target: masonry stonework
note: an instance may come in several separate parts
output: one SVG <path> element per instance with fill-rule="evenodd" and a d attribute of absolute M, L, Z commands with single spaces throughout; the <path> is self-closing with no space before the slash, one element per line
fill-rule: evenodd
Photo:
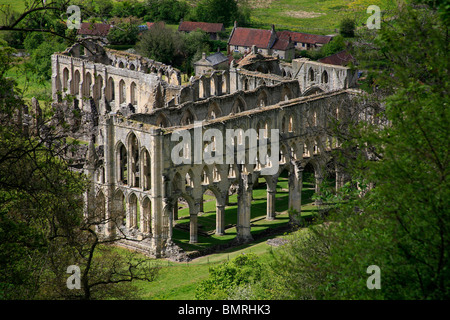
<path fill-rule="evenodd" d="M 276 219 L 275 205 L 276 185 L 279 175 L 286 170 L 289 174 L 289 207 L 301 213 L 302 171 L 308 164 L 314 167 L 317 192 L 323 175 L 323 168 L 330 159 L 330 149 L 340 146 L 337 138 L 326 135 L 325 129 L 330 114 L 344 116 L 354 94 L 355 72 L 348 68 L 299 59 L 288 63 L 253 52 L 238 62 L 233 61 L 227 70 L 216 70 L 198 77 L 192 77 L 187 84 L 181 84 L 181 72 L 170 66 L 133 54 L 111 50 L 93 44 L 84 48 L 76 45 L 52 56 L 52 83 L 54 107 L 72 121 L 74 137 L 90 142 L 84 171 L 91 180 L 91 187 L 86 195 L 86 215 L 96 214 L 104 219 L 104 224 L 98 228 L 105 237 L 123 235 L 119 243 L 157 257 L 172 257 L 181 251 L 172 242 L 174 220 L 178 219 L 178 201 L 185 201 L 189 207 L 191 244 L 198 241 L 198 217 L 203 211 L 203 195 L 207 190 L 216 197 L 216 235 L 225 234 L 225 210 L 230 193 L 234 190 L 238 194 L 237 233 L 236 242 L 244 243 L 252 240 L 250 219 L 251 213 L 252 189 L 261 176 L 267 183 L 267 220 Z M 213 140 L 199 142 L 194 137 L 200 132 L 202 136 L 208 129 L 216 129 L 226 137 L 225 130 L 256 129 L 258 143 L 271 140 L 258 134 L 260 129 L 279 129 L 279 166 L 274 175 L 266 176 L 261 175 L 263 167 L 275 165 L 257 158 L 256 163 L 226 163 L 224 154 L 219 153 L 223 161 L 211 164 L 186 161 L 179 164 L 174 164 L 172 152 L 179 143 L 173 136 L 182 129 L 190 138 L 192 147 L 182 151 L 185 158 L 194 159 L 194 148 L 212 148 Z M 232 146 L 247 143 L 237 135 Z M 74 109 L 80 112 L 76 122 L 71 115 Z M 247 159 L 250 150 L 245 146 Z M 337 176 L 337 184 L 343 180 Z M 203 126 L 196 126 L 200 120 Z"/>

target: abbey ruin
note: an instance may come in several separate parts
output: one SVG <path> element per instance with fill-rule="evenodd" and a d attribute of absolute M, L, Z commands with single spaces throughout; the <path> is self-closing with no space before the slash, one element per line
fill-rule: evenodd
<path fill-rule="evenodd" d="M 124 245 L 138 249 L 156 257 L 167 257 L 173 249 L 173 222 L 178 219 L 178 202 L 181 198 L 189 205 L 190 221 L 190 243 L 198 241 L 198 216 L 203 210 L 203 194 L 209 189 L 216 197 L 216 234 L 223 235 L 225 231 L 224 217 L 230 189 L 234 188 L 238 193 L 237 242 L 252 241 L 250 215 L 253 186 L 261 176 L 267 183 L 267 219 L 275 219 L 275 200 L 277 179 L 283 170 L 289 171 L 289 207 L 301 212 L 302 171 L 309 164 L 313 165 L 317 189 L 323 176 L 323 167 L 330 159 L 330 150 L 339 145 L 339 141 L 324 131 L 329 113 L 338 117 L 346 114 L 347 102 L 354 98 L 357 73 L 349 68 L 302 59 L 293 59 L 292 63 L 282 62 L 276 57 L 261 55 L 254 47 L 251 53 L 238 62 L 233 60 L 228 69 L 213 71 L 192 78 L 183 84 L 180 71 L 168 65 L 134 54 L 107 49 L 92 43 L 84 48 L 78 44 L 52 56 L 52 86 L 54 105 L 61 109 L 63 118 L 76 109 L 80 117 L 71 120 L 74 137 L 90 142 L 87 154 L 87 162 L 83 169 L 91 179 L 91 186 L 85 198 L 87 214 L 102 218 L 105 224 L 98 226 L 105 237 L 113 237 L 118 234 L 126 235 L 121 241 Z M 257 158 L 255 163 L 211 163 L 188 161 L 175 164 L 171 155 L 173 150 L 180 142 L 172 136 L 181 130 L 189 132 L 193 147 L 183 149 L 182 158 L 193 159 L 194 148 L 200 148 L 221 157 L 226 157 L 216 150 L 216 142 L 212 137 L 201 146 L 195 146 L 194 136 L 198 121 L 202 121 L 201 133 L 212 128 L 224 133 L 228 129 L 236 130 L 230 147 L 245 145 L 247 140 L 238 129 L 256 129 L 258 143 L 264 140 L 270 147 L 270 134 L 258 134 L 262 128 L 266 133 L 273 129 L 279 129 L 279 166 L 276 174 L 263 176 L 260 169 L 274 164 Z M 342 178 L 336 169 L 336 185 L 342 184 Z"/>

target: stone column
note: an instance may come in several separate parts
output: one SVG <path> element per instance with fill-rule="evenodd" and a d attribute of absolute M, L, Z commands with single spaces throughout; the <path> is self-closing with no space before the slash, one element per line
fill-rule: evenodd
<path fill-rule="evenodd" d="M 225 225 L 225 205 L 221 205 L 217 204 L 216 207 L 216 235 L 217 235 L 221 236 L 225 234 L 225 229 L 224 231 Z"/>
<path fill-rule="evenodd" d="M 103 128 L 105 134 L 104 139 L 105 151 L 104 161 L 105 177 L 105 183 L 107 186 L 105 212 L 105 216 L 107 221 L 106 232 L 106 237 L 112 238 L 115 236 L 116 226 L 115 219 L 118 217 L 114 216 L 114 209 L 113 200 L 116 183 L 115 176 L 115 165 L 114 147 L 115 143 L 114 138 L 114 126 L 112 117 L 105 117 L 104 123 L 100 124 Z"/>
<path fill-rule="evenodd" d="M 192 206 L 189 207 L 190 215 L 190 239 L 189 243 L 197 243 L 198 241 L 198 214 L 200 206 L 200 199 L 197 199 Z"/>
<path fill-rule="evenodd" d="M 251 174 L 246 175 L 241 172 L 240 174 L 238 194 L 238 206 L 237 233 L 236 240 L 243 243 L 247 242 L 252 241 L 250 220 L 251 218 L 251 202 L 253 185 L 252 184 L 252 178 Z"/>
<path fill-rule="evenodd" d="M 276 191 L 268 190 L 267 193 L 267 215 L 266 219 L 269 220 L 274 220 L 276 216 L 275 206 L 276 196 Z"/>
<path fill-rule="evenodd" d="M 152 191 L 151 195 L 152 205 L 152 220 L 153 222 L 152 227 L 153 241 L 152 245 L 156 256 L 160 257 L 162 249 L 162 219 L 164 207 L 163 206 L 163 154 L 163 139 L 162 130 L 159 128 L 150 128 L 150 144 L 151 148 L 150 152 L 152 161 L 151 164 L 151 181 Z"/>
<path fill-rule="evenodd" d="M 175 200 L 173 207 L 173 220 L 178 220 L 178 200 Z"/>
<path fill-rule="evenodd" d="M 290 177 L 290 184 L 292 184 L 289 188 L 290 192 L 289 197 L 289 209 L 295 210 L 297 214 L 295 215 L 290 214 L 290 219 L 291 223 L 297 224 L 300 222 L 301 210 L 301 196 L 303 180 L 303 167 L 300 161 L 296 159 L 293 163 L 292 169 Z"/>

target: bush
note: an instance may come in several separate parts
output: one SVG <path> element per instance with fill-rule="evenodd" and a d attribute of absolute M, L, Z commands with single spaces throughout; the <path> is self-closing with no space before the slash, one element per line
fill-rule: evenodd
<path fill-rule="evenodd" d="M 344 37 L 354 37 L 355 35 L 355 20 L 354 20 L 350 18 L 345 18 L 341 21 L 340 26 L 340 34 Z"/>

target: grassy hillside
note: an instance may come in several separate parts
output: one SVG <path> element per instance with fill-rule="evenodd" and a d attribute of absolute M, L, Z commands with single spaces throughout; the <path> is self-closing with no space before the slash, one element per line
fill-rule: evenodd
<path fill-rule="evenodd" d="M 352 0 L 348 1 L 340 0 L 317 0 L 313 1 L 309 0 L 248 0 L 252 10 L 252 23 L 256 25 L 267 26 L 267 27 L 274 23 L 278 29 L 289 29 L 297 31 L 326 34 L 335 32 L 338 27 L 341 20 L 345 17 L 355 18 L 358 22 L 358 26 L 365 22 L 370 15 L 366 13 L 367 7 L 371 5 L 378 5 L 382 11 L 386 11 L 394 6 L 394 0 Z"/>

